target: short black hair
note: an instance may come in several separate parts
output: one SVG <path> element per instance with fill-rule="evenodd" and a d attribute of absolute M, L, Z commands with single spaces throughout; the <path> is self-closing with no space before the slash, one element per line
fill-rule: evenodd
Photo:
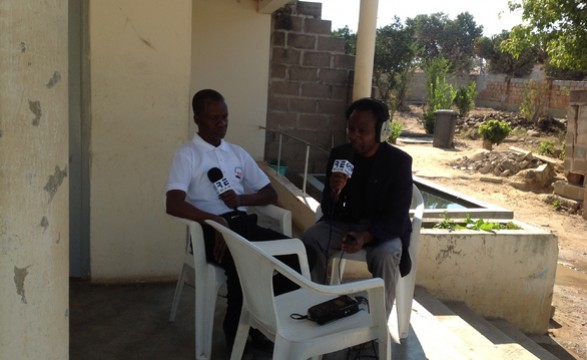
<path fill-rule="evenodd" d="M 193 96 L 192 101 L 192 107 L 194 114 L 201 115 L 205 110 L 205 105 L 206 101 L 214 101 L 225 102 L 224 98 L 218 91 L 211 89 L 204 89 L 199 91 Z"/>
<path fill-rule="evenodd" d="M 351 115 L 354 111 L 371 111 L 376 119 L 375 130 L 376 128 L 376 139 L 379 139 L 381 134 L 381 127 L 385 121 L 389 120 L 389 109 L 387 105 L 382 101 L 372 98 L 362 98 L 353 102 L 347 109 L 345 115 L 347 120 L 349 120 Z"/>

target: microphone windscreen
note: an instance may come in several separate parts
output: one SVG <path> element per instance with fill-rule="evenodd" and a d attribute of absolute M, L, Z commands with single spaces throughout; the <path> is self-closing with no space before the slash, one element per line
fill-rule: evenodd
<path fill-rule="evenodd" d="M 215 167 L 208 171 L 207 175 L 211 183 L 212 183 L 218 194 L 221 194 L 231 189 L 231 186 L 228 179 L 224 178 L 222 171 L 219 168 Z"/>
<path fill-rule="evenodd" d="M 351 176 L 354 169 L 354 165 L 352 164 L 353 158 L 353 152 L 351 146 L 347 147 L 343 147 L 339 153 L 334 161 L 331 172 L 336 173 L 342 173 L 349 177 Z"/>
<path fill-rule="evenodd" d="M 214 182 L 216 182 L 222 179 L 223 178 L 223 174 L 221 170 L 217 167 L 214 167 L 210 169 L 207 174 L 209 181 Z"/>

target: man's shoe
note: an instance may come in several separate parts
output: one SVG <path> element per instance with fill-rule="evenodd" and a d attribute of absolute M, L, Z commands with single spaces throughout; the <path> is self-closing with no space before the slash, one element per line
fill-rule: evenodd
<path fill-rule="evenodd" d="M 251 345 L 256 349 L 268 353 L 272 353 L 274 348 L 274 343 L 263 334 L 259 330 L 251 328 L 249 332 L 249 337 L 251 340 Z"/>

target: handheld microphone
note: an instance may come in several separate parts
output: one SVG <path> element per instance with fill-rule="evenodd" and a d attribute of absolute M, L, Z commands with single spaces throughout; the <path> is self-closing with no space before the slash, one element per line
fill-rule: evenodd
<path fill-rule="evenodd" d="M 349 160 L 343 159 L 336 159 L 333 164 L 332 170 L 330 170 L 334 173 L 341 173 L 349 177 L 351 177 L 353 172 L 354 166 Z"/>
<path fill-rule="evenodd" d="M 207 174 L 208 178 L 213 185 L 219 195 L 227 191 L 232 189 L 229 181 L 223 175 L 222 171 L 218 167 L 214 167 L 209 170 Z"/>
<path fill-rule="evenodd" d="M 338 157 L 340 158 L 335 159 L 333 163 L 332 170 L 330 170 L 334 173 L 336 172 L 341 173 L 351 178 L 353 172 L 354 166 L 352 162 L 353 158 L 353 153 L 352 148 L 348 148 L 343 148 Z"/>

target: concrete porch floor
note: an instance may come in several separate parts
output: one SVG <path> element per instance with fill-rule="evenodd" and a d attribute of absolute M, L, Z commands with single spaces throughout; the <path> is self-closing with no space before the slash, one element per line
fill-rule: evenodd
<path fill-rule="evenodd" d="M 105 285 L 96 285 L 83 281 L 71 280 L 70 285 L 70 359 L 77 360 L 190 359 L 194 359 L 194 313 L 193 309 L 194 293 L 193 288 L 184 288 L 175 323 L 168 322 L 170 306 L 176 283 Z M 410 337 L 401 344 L 392 341 L 392 358 L 409 360 L 438 359 L 558 359 L 526 337 L 498 321 L 492 325 L 482 318 L 473 316 L 457 304 L 453 311 L 422 289 L 417 289 L 412 315 Z M 229 359 L 220 325 L 225 306 L 224 298 L 218 297 L 214 334 L 213 359 Z M 324 356 L 324 360 L 353 359 L 368 359 L 373 354 L 365 350 L 360 354 L 345 350 Z M 244 359 L 271 359 L 270 355 L 255 351 L 246 352 Z"/>

